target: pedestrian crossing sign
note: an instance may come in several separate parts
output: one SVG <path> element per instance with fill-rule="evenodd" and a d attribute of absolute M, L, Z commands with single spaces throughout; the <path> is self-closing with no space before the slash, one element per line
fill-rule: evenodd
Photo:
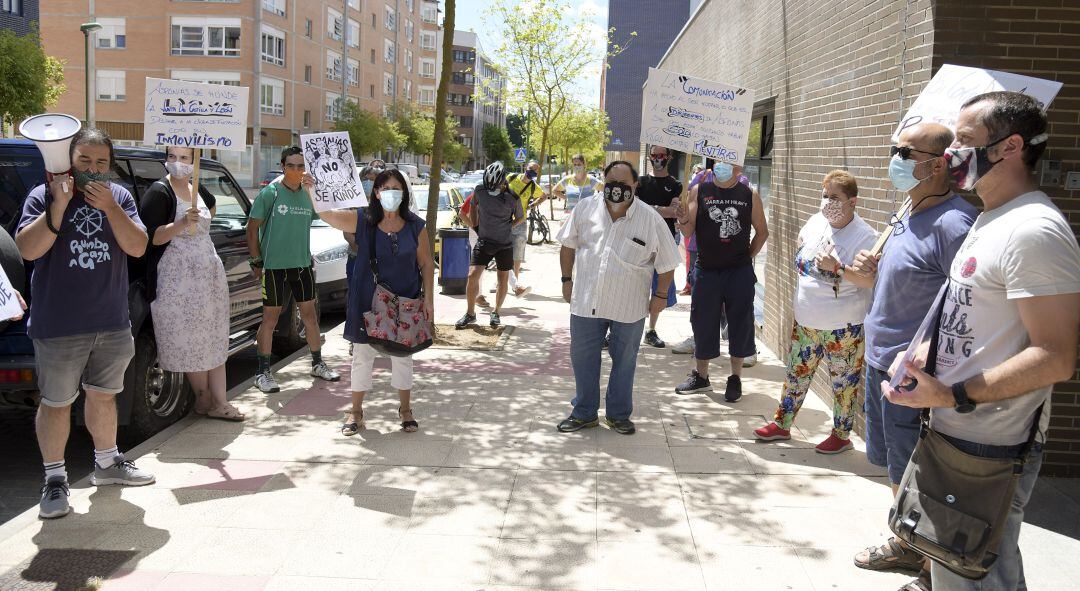
<path fill-rule="evenodd" d="M 520 163 L 524 163 L 526 159 L 526 148 L 516 148 L 514 151 L 514 157 L 516 162 Z"/>

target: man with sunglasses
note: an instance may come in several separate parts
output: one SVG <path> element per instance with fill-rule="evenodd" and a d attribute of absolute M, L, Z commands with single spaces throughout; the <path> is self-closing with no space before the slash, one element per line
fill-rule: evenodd
<path fill-rule="evenodd" d="M 881 383 L 889 379 L 887 371 L 895 357 L 906 350 L 941 286 L 947 280 L 950 264 L 979 212 L 951 189 L 948 162 L 944 155 L 954 138 L 948 127 L 935 123 L 924 123 L 904 130 L 891 150 L 889 177 L 896 190 L 906 191 L 912 203 L 911 212 L 902 219 L 892 218 L 893 233 L 881 255 L 876 257 L 866 250 L 857 255 L 852 268 L 855 273 L 875 278 L 875 299 L 864 323 L 866 375 L 865 412 L 866 416 L 867 456 L 871 463 L 888 469 L 890 481 L 895 494 L 918 438 L 920 410 L 893 404 L 882 397 Z M 908 570 L 921 575 L 902 589 L 909 590 L 929 589 L 929 574 L 922 556 L 894 537 L 882 545 L 868 548 L 854 557 L 855 566 L 872 570 Z"/>
<path fill-rule="evenodd" d="M 675 228 L 676 209 L 682 192 L 682 183 L 669 174 L 668 165 L 671 159 L 670 150 L 662 146 L 651 146 L 649 161 L 652 167 L 653 175 L 642 175 L 637 188 L 636 195 L 642 203 L 650 206 L 659 213 L 666 223 L 677 246 L 679 233 Z M 645 343 L 656 348 L 663 348 L 667 345 L 657 334 L 656 329 L 660 308 L 650 309 L 649 325 L 644 338 Z M 666 298 L 666 307 L 674 306 L 677 302 L 674 281 L 670 284 L 667 292 L 663 294 L 656 293 L 658 277 L 654 272 L 652 281 L 653 295 L 659 298 Z"/>

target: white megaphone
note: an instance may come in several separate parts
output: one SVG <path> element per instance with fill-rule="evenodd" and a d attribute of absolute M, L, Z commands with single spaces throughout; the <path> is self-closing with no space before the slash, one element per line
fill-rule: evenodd
<path fill-rule="evenodd" d="M 70 146 L 72 139 L 81 128 L 81 122 L 71 115 L 46 113 L 29 117 L 22 121 L 19 127 L 19 133 L 36 144 L 43 157 L 47 180 L 51 181 L 54 175 L 67 173 L 72 167 L 70 156 Z"/>

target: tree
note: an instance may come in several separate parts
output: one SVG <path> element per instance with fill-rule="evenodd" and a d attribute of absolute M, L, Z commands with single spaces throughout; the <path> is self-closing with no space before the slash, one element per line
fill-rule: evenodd
<path fill-rule="evenodd" d="M 506 129 L 492 124 L 486 124 L 483 129 L 482 134 L 482 143 L 485 154 L 489 162 L 492 161 L 500 160 L 508 164 L 513 162 L 514 157 L 512 147 Z"/>
<path fill-rule="evenodd" d="M 430 248 L 434 251 L 435 233 L 439 194 L 446 141 L 449 135 L 448 131 L 453 128 L 447 114 L 447 98 L 451 77 L 453 44 L 455 26 L 456 0 L 445 0 L 445 15 L 443 25 L 443 32 L 441 74 L 436 93 L 436 107 L 431 164 L 426 224 L 429 229 L 428 236 Z"/>
<path fill-rule="evenodd" d="M 550 141 L 552 152 L 559 154 L 563 165 L 568 165 L 573 154 L 581 153 L 585 156 L 587 164 L 602 164 L 604 157 L 603 147 L 606 143 L 610 134 L 608 126 L 609 121 L 606 113 L 600 109 L 588 107 L 579 103 L 571 102 L 562 116 L 554 122 L 550 132 Z"/>
<path fill-rule="evenodd" d="M 526 146 L 527 123 L 527 117 L 523 114 L 508 114 L 506 118 L 506 129 L 510 143 L 512 147 L 522 147 Z"/>
<path fill-rule="evenodd" d="M 397 124 L 389 121 L 379 115 L 366 110 L 351 101 L 345 101 L 341 106 L 338 116 L 333 124 L 336 131 L 348 131 L 354 153 L 361 156 L 380 152 L 388 147 L 398 149 L 405 145 L 406 139 L 398 129 Z"/>
<path fill-rule="evenodd" d="M 494 52 L 501 71 L 517 85 L 517 91 L 510 96 L 511 104 L 528 112 L 530 119 L 530 134 L 537 130 L 540 135 L 539 162 L 546 160 L 551 128 L 565 110 L 570 98 L 570 88 L 582 75 L 589 64 L 600 61 L 602 56 L 593 54 L 591 43 L 566 41 L 588 39 L 595 35 L 590 28 L 592 15 L 574 9 L 564 0 L 530 0 L 524 3 L 513 0 L 493 0 L 485 18 L 491 25 L 500 27 L 504 32 L 503 41 Z M 626 48 L 614 43 L 612 29 L 607 32 L 608 56 L 616 55 Z"/>
<path fill-rule="evenodd" d="M 45 54 L 40 45 L 40 39 L 36 28 L 23 37 L 16 36 L 12 30 L 0 30 L 0 80 L 4 80 L 0 87 L 0 135 L 4 134 L 7 124 L 14 125 L 28 116 L 43 113 L 65 92 L 63 62 Z"/>

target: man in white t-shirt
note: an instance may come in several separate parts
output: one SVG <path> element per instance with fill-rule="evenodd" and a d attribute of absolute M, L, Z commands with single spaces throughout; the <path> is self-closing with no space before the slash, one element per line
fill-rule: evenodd
<path fill-rule="evenodd" d="M 1066 219 L 1045 193 L 1038 190 L 1032 172 L 1046 145 L 1046 117 L 1033 97 L 1013 92 L 991 92 L 966 101 L 957 120 L 956 140 L 948 153 L 953 178 L 960 189 L 974 188 L 986 208 L 975 222 L 952 263 L 947 294 L 938 331 L 936 378 L 922 371 L 923 362 L 906 364 L 907 373 L 918 381 L 911 391 L 895 390 L 883 382 L 882 389 L 892 403 L 931 410 L 931 427 L 964 453 L 986 457 L 1017 457 L 1024 453 L 1035 423 L 1034 443 L 1014 496 L 994 565 L 983 581 L 966 580 L 935 563 L 931 568 L 934 591 L 972 590 L 1009 591 L 1026 588 L 1018 539 L 1025 508 L 1037 478 L 1051 412 L 1050 401 L 1052 384 L 1072 378 L 1075 367 L 1080 323 L 1080 247 Z"/>

